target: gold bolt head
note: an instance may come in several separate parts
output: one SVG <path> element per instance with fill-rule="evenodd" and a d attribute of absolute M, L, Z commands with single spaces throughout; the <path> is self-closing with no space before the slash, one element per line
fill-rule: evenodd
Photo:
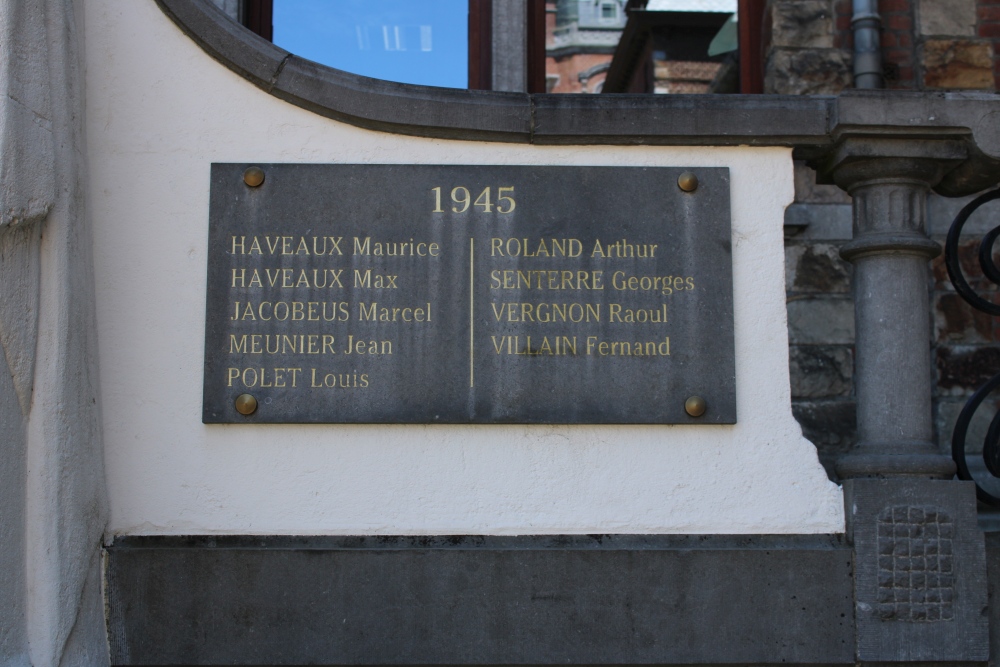
<path fill-rule="evenodd" d="M 698 188 L 699 182 L 697 177 L 691 172 L 686 171 L 679 176 L 677 182 L 680 189 L 685 192 L 693 192 Z"/>
<path fill-rule="evenodd" d="M 236 410 L 243 415 L 248 416 L 254 413 L 258 406 L 257 400 L 251 394 L 241 394 L 236 398 L 235 403 Z"/>
<path fill-rule="evenodd" d="M 700 417 L 705 413 L 707 406 L 705 399 L 699 396 L 690 396 L 685 402 L 685 410 L 691 417 Z"/>
<path fill-rule="evenodd" d="M 264 182 L 265 178 L 264 171 L 259 167 L 253 166 L 246 169 L 243 174 L 243 179 L 246 185 L 250 187 L 258 187 Z"/>

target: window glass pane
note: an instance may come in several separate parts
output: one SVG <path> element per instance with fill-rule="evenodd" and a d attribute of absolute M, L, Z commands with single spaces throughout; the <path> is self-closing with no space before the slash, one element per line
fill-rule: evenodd
<path fill-rule="evenodd" d="M 438 86 L 466 88 L 468 80 L 468 0 L 273 0 L 273 40 L 275 44 L 299 56 L 337 68 L 367 76 L 401 82 Z"/>

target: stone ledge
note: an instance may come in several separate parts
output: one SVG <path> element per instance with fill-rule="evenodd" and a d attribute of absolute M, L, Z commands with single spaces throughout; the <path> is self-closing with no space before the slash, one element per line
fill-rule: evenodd
<path fill-rule="evenodd" d="M 853 664 L 852 554 L 840 536 L 739 536 L 570 535 L 507 537 L 443 536 L 407 537 L 146 537 L 118 539 L 106 552 L 112 665 L 323 664 L 780 664 Z"/>

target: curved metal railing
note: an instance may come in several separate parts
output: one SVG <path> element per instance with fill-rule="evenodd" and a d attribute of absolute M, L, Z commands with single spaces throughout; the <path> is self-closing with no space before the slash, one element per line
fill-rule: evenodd
<path fill-rule="evenodd" d="M 979 196 L 962 209 L 950 227 L 945 248 L 945 261 L 949 277 L 957 292 L 972 307 L 994 316 L 1000 316 L 1000 306 L 984 298 L 974 290 L 964 276 L 959 259 L 959 241 L 964 225 L 978 209 L 989 202 L 1000 198 L 1000 189 Z M 1000 498 L 987 490 L 971 473 L 966 448 L 969 427 L 977 411 L 989 395 L 1000 386 L 1000 374 L 996 374 L 979 388 L 967 402 L 960 413 L 955 425 L 952 438 L 952 456 L 957 466 L 958 478 L 976 482 L 977 497 L 983 502 L 1000 507 Z M 995 478 L 1000 478 L 1000 410 L 993 417 L 984 440 L 982 456 L 987 471 Z M 994 284 L 1000 285 L 1000 270 L 993 258 L 993 246 L 1000 234 L 1000 224 L 985 234 L 981 241 L 978 254 L 979 264 L 983 275 Z"/>

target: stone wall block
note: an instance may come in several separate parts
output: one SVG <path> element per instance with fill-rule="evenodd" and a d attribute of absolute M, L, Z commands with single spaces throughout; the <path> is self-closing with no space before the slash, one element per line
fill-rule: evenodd
<path fill-rule="evenodd" d="M 934 355 L 937 374 L 939 394 L 946 396 L 964 396 L 970 394 L 989 380 L 992 376 L 1000 371 L 1000 345 L 980 346 L 965 346 L 941 347 L 937 348 Z"/>
<path fill-rule="evenodd" d="M 783 48 L 774 48 L 770 54 L 765 69 L 764 93 L 773 94 L 836 94 L 851 86 L 852 75 L 850 54 L 834 49 L 820 49 L 798 50 Z"/>
<path fill-rule="evenodd" d="M 985 293 L 998 293 L 998 286 L 983 275 L 978 256 L 981 238 L 969 236 L 960 241 L 958 247 L 958 257 L 964 278 L 976 292 L 984 296 L 989 296 Z M 935 258 L 932 262 L 932 267 L 935 290 L 954 291 L 945 263 L 944 254 Z M 994 261 L 1000 267 L 1000 253 L 994 253 Z M 944 236 L 935 238 L 943 247 L 946 240 Z"/>
<path fill-rule="evenodd" d="M 845 346 L 806 345 L 808 346 L 791 346 L 790 351 L 790 364 L 791 392 L 793 400 L 801 398 L 817 399 L 824 398 L 849 397 L 852 393 L 853 381 L 853 355 L 851 349 Z"/>
<path fill-rule="evenodd" d="M 771 3 L 771 42 L 774 47 L 810 48 L 828 49 L 834 46 L 833 34 L 834 30 L 833 8 L 828 0 L 778 0 Z"/>
<path fill-rule="evenodd" d="M 938 342 L 971 343 L 990 343 L 994 341 L 994 318 L 988 314 L 971 307 L 955 292 L 936 294 L 933 299 L 933 313 L 935 337 Z"/>
<path fill-rule="evenodd" d="M 920 0 L 918 7 L 919 25 L 920 35 L 974 36 L 976 32 L 977 10 L 975 0 Z"/>
<path fill-rule="evenodd" d="M 810 344 L 825 345 L 838 344 L 849 345 L 854 343 L 854 309 L 852 301 L 847 298 L 819 297 L 797 297 L 789 300 L 787 307 L 788 316 L 789 338 L 791 344 Z"/>
<path fill-rule="evenodd" d="M 935 422 L 938 445 L 942 452 L 950 455 L 952 444 L 952 436 L 956 422 L 969 397 L 963 396 L 939 401 L 935 415 Z M 969 425 L 967 433 L 965 448 L 966 453 L 974 455 L 982 453 L 984 441 L 994 414 L 1000 409 L 1000 400 L 987 400 L 975 413 Z"/>
<path fill-rule="evenodd" d="M 817 176 L 815 170 L 807 166 L 803 160 L 796 160 L 794 164 L 795 203 L 820 204 L 850 204 L 851 198 L 846 192 L 835 185 L 829 184 L 817 184 L 816 180 Z"/>
<path fill-rule="evenodd" d="M 993 72 L 993 51 L 991 42 L 967 39 L 926 39 L 922 46 L 922 61 L 924 72 L 924 87 L 928 89 L 953 89 L 992 90 L 994 85 Z"/>
<path fill-rule="evenodd" d="M 800 425 L 804 436 L 816 446 L 819 458 L 831 479 L 836 479 L 834 468 L 835 461 L 853 448 L 857 439 L 856 420 L 856 406 L 853 400 L 819 400 L 817 401 L 793 401 L 792 408 L 793 414 Z"/>
<path fill-rule="evenodd" d="M 786 246 L 786 289 L 791 292 L 802 292 L 828 294 L 832 293 L 845 294 L 850 293 L 851 265 L 840 257 L 838 245 L 827 243 L 817 243 L 813 244 L 793 245 Z"/>

